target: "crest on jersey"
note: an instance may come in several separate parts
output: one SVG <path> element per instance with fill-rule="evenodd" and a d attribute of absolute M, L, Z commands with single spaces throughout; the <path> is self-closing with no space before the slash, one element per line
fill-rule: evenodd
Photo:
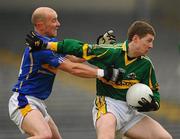
<path fill-rule="evenodd" d="M 132 73 L 130 73 L 126 76 L 130 79 L 136 79 L 137 76 L 136 75 L 133 71 Z"/>

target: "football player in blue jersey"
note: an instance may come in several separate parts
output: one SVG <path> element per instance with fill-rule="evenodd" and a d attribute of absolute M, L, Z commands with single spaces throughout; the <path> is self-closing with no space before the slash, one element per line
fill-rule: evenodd
<path fill-rule="evenodd" d="M 93 68 L 89 66 L 78 62 L 82 62 L 85 60 L 71 56 L 67 56 L 71 59 L 69 60 L 66 55 L 56 53 L 50 50 L 32 51 L 30 47 L 26 47 L 23 55 L 21 65 L 17 82 L 12 89 L 13 93 L 9 101 L 9 114 L 12 121 L 18 126 L 22 133 L 26 133 L 30 137 L 27 139 L 60 139 L 62 138 L 55 123 L 48 113 L 45 106 L 44 100 L 48 98 L 51 93 L 52 88 L 55 76 L 58 69 L 65 71 L 77 76 L 91 78 L 102 77 L 114 81 L 119 80 L 119 70 L 111 68 L 107 69 L 103 69 Z M 45 42 L 53 41 L 57 41 L 55 37 L 57 36 L 57 30 L 59 29 L 60 25 L 57 14 L 54 10 L 48 7 L 39 7 L 33 12 L 32 17 L 32 22 L 34 26 L 34 30 L 37 36 Z"/>

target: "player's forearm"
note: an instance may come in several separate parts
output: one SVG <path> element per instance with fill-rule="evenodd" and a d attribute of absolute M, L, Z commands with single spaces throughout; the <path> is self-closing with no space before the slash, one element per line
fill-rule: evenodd
<path fill-rule="evenodd" d="M 74 65 L 73 63 L 70 73 L 77 76 L 87 78 L 95 78 L 104 77 L 104 70 L 102 69 L 94 68 L 84 64 L 79 63 L 75 63 Z"/>
<path fill-rule="evenodd" d="M 77 66 L 73 67 L 71 74 L 81 77 L 90 78 L 96 78 L 97 76 L 97 69 L 93 68 L 83 65 L 84 66 L 76 65 Z"/>

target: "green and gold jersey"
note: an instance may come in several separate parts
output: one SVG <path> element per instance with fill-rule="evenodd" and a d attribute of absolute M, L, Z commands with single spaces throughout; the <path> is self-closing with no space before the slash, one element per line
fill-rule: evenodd
<path fill-rule="evenodd" d="M 62 42 L 54 43 L 52 43 L 52 49 L 57 51 L 58 53 L 71 54 L 86 59 L 89 63 L 94 65 L 100 68 L 104 69 L 112 65 L 116 68 L 122 68 L 126 70 L 125 76 L 124 77 L 121 83 L 117 84 L 116 84 L 111 81 L 107 81 L 103 78 L 97 79 L 96 85 L 97 91 L 97 95 L 100 96 L 107 96 L 116 99 L 126 101 L 126 94 L 129 87 L 136 83 L 143 83 L 149 86 L 152 90 L 154 94 L 155 98 L 159 103 L 160 99 L 160 96 L 158 90 L 159 90 L 159 86 L 157 82 L 153 65 L 150 59 L 146 56 L 142 56 L 137 58 L 131 59 L 129 59 L 127 54 L 128 46 L 128 42 L 126 41 L 123 43 L 113 44 L 115 45 L 109 44 L 103 44 L 99 45 L 95 44 L 93 45 L 84 43 L 80 41 L 71 39 L 66 39 Z"/>

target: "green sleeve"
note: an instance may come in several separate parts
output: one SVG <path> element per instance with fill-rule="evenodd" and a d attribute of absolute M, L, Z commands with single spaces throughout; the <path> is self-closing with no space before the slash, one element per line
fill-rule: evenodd
<path fill-rule="evenodd" d="M 72 39 L 66 39 L 61 42 L 58 42 L 57 53 L 61 53 L 66 54 L 74 55 L 78 57 L 82 57 L 83 55 L 83 47 L 84 43 L 80 41 Z"/>
<path fill-rule="evenodd" d="M 115 47 L 114 45 L 108 44 L 101 45 L 93 44 L 89 44 L 82 42 L 78 40 L 70 39 L 66 39 L 62 41 L 64 42 L 58 42 L 57 52 L 59 53 L 68 54 L 74 55 L 78 57 L 81 57 L 89 61 L 89 60 L 96 59 L 111 59 L 114 55 L 112 54 L 119 52 L 117 49 L 120 49 L 120 47 Z"/>
<path fill-rule="evenodd" d="M 150 71 L 149 84 L 150 84 L 154 94 L 155 99 L 159 104 L 160 102 L 160 98 L 159 89 L 159 85 L 156 79 L 154 68 L 155 67 L 151 67 Z"/>
<path fill-rule="evenodd" d="M 151 64 L 147 67 L 149 67 L 146 74 L 145 74 L 143 82 L 149 86 L 153 92 L 153 94 L 155 98 L 155 99 L 159 104 L 160 102 L 160 98 L 159 89 L 159 85 L 156 79 L 155 71 L 153 65 Z"/>

